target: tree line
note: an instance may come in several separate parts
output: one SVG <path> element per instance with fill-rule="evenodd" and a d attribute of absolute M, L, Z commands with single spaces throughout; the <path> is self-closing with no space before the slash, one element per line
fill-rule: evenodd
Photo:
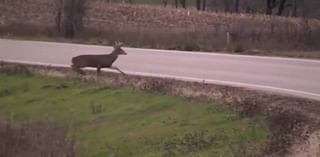
<path fill-rule="evenodd" d="M 234 13 L 257 13 L 269 15 L 288 16 L 304 16 L 305 6 L 304 2 L 307 0 L 153 0 L 166 7 L 171 4 L 176 8 L 182 8 L 186 9 L 191 7 L 195 8 L 199 11 L 212 11 Z M 76 31 L 81 29 L 82 25 L 82 19 L 85 13 L 85 7 L 88 0 L 55 0 L 57 9 L 56 22 L 57 30 L 62 33 L 67 37 L 72 38 L 75 34 Z M 116 2 L 127 3 L 132 4 L 138 2 L 135 0 L 104 0 L 107 2 Z"/>
<path fill-rule="evenodd" d="M 180 8 L 194 7 L 200 11 L 221 11 L 233 13 L 238 13 L 242 12 L 247 13 L 263 13 L 269 15 L 277 15 L 281 16 L 285 15 L 294 16 L 298 16 L 298 8 L 300 5 L 302 11 L 303 7 L 304 0 L 172 0 L 174 1 L 173 5 L 177 8 L 182 7 Z M 170 0 L 160 0 L 164 6 L 167 6 Z"/>

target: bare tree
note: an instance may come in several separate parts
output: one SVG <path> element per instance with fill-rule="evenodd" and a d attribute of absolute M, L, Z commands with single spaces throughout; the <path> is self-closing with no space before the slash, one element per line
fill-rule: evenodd
<path fill-rule="evenodd" d="M 196 6 L 197 10 L 201 10 L 201 0 L 196 0 Z"/>
<path fill-rule="evenodd" d="M 235 6 L 234 11 L 237 13 L 239 13 L 239 0 L 235 0 Z"/>
<path fill-rule="evenodd" d="M 293 0 L 293 7 L 292 16 L 296 17 L 297 15 L 297 0 Z"/>
<path fill-rule="evenodd" d="M 168 0 L 162 0 L 162 2 L 165 8 L 167 6 L 168 2 Z"/>
<path fill-rule="evenodd" d="M 55 2 L 56 12 L 55 22 L 57 31 L 60 33 L 62 29 L 61 30 L 61 26 L 62 28 L 61 23 L 63 8 L 63 0 L 55 0 L 57 1 L 53 1 Z"/>
<path fill-rule="evenodd" d="M 281 16 L 286 6 L 286 0 L 280 0 L 279 4 L 278 11 L 277 15 Z"/>
<path fill-rule="evenodd" d="M 206 0 L 202 0 L 202 10 L 205 11 L 206 9 Z"/>
<path fill-rule="evenodd" d="M 196 6 L 197 10 L 198 10 L 201 11 L 199 10 L 205 11 L 206 9 L 206 0 L 197 0 L 196 2 Z"/>
<path fill-rule="evenodd" d="M 65 37 L 69 38 L 73 38 L 77 32 L 81 30 L 83 26 L 83 18 L 85 14 L 85 0 L 64 0 L 63 7 L 63 15 L 62 28 Z"/>
<path fill-rule="evenodd" d="M 271 15 L 273 13 L 273 9 L 277 7 L 277 5 L 276 0 L 266 0 L 267 3 L 265 4 L 267 5 L 266 9 L 266 13 L 267 15 Z"/>
<path fill-rule="evenodd" d="M 175 0 L 175 7 L 178 8 L 179 4 L 180 2 L 180 4 L 182 7 L 182 8 L 186 9 L 186 0 Z"/>
<path fill-rule="evenodd" d="M 186 9 L 186 0 L 180 0 L 180 3 L 183 8 Z"/>
<path fill-rule="evenodd" d="M 225 6 L 225 10 L 224 8 L 225 12 L 231 12 L 230 3 L 230 1 L 228 0 L 224 0 Z"/>
<path fill-rule="evenodd" d="M 132 4 L 132 0 L 107 0 L 105 1 L 109 3 L 112 2 L 117 2 L 120 3 L 118 2 L 123 3 L 127 3 Z"/>
<path fill-rule="evenodd" d="M 122 0 L 122 3 L 127 3 L 132 4 L 132 0 Z"/>
<path fill-rule="evenodd" d="M 217 3 L 217 0 L 210 0 L 209 3 L 209 5 L 210 11 L 214 11 L 216 7 Z"/>
<path fill-rule="evenodd" d="M 266 3 L 267 1 L 267 5 L 266 14 L 271 15 L 273 14 L 273 10 L 278 7 L 278 10 L 276 14 L 277 15 L 281 16 L 283 13 L 286 7 L 289 7 L 294 5 L 292 4 L 286 3 L 289 1 L 285 0 L 267 0 Z"/>

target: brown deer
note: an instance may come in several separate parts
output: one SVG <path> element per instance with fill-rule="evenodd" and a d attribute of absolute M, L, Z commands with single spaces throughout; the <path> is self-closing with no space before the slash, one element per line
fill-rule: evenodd
<path fill-rule="evenodd" d="M 114 50 L 109 54 L 95 55 L 80 55 L 72 58 L 72 69 L 81 74 L 85 74 L 84 73 L 81 69 L 81 68 L 88 67 L 92 67 L 97 68 L 97 74 L 99 74 L 101 70 L 101 68 L 108 68 L 118 70 L 120 73 L 125 74 L 119 68 L 111 66 L 117 59 L 119 54 L 120 55 L 126 55 L 127 53 L 121 48 L 122 44 L 123 43 L 116 42 L 114 46 Z"/>

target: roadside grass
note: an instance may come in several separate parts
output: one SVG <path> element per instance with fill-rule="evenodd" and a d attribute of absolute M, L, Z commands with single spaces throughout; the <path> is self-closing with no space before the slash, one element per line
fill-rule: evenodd
<path fill-rule="evenodd" d="M 69 130 L 69 136 L 75 139 L 77 156 L 83 157 L 118 156 L 149 156 L 230 156 L 260 156 L 269 140 L 270 134 L 266 126 L 261 120 L 242 117 L 222 105 L 206 103 L 179 97 L 168 96 L 122 88 L 103 85 L 97 83 L 29 75 L 16 75 L 0 74 L 0 119 L 9 119 L 18 123 L 54 122 Z"/>

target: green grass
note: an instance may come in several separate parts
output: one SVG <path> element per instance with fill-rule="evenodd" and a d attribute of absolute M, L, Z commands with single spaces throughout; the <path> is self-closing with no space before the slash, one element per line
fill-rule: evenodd
<path fill-rule="evenodd" d="M 132 157 L 180 156 L 226 157 L 231 156 L 259 156 L 268 141 L 269 131 L 261 121 L 247 118 L 242 118 L 227 108 L 216 104 L 205 103 L 178 97 L 166 96 L 127 89 L 107 86 L 94 83 L 88 83 L 72 80 L 36 76 L 10 75 L 0 74 L 0 119 L 9 118 L 17 122 L 43 122 L 52 121 L 70 128 L 69 135 L 76 139 L 76 146 L 77 156 L 83 157 L 128 156 Z"/>

